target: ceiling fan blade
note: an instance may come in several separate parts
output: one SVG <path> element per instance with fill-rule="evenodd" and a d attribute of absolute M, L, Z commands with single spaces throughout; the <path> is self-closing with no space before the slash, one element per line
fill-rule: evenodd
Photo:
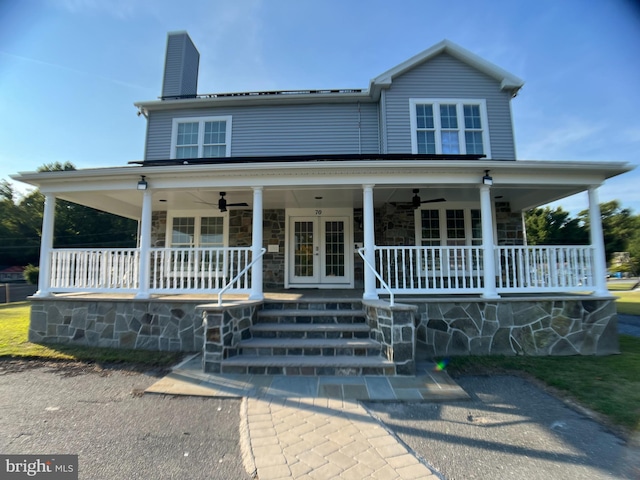
<path fill-rule="evenodd" d="M 245 202 L 241 202 L 243 203 L 227 203 L 226 206 L 229 207 L 236 207 L 240 206 L 245 207 L 249 207 L 249 205 Z"/>
<path fill-rule="evenodd" d="M 446 199 L 444 198 L 434 198 L 436 199 L 432 199 L 419 202 L 422 204 L 429 203 L 435 203 L 446 202 Z"/>

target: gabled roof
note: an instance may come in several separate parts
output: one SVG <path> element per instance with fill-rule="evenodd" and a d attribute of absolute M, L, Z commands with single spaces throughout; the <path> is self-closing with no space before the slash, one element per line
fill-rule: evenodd
<path fill-rule="evenodd" d="M 373 92 L 381 88 L 388 88 L 395 78 L 441 54 L 446 53 L 459 60 L 501 82 L 501 88 L 504 90 L 511 90 L 514 97 L 517 92 L 524 84 L 523 80 L 490 62 L 469 51 L 449 40 L 445 39 L 387 71 L 374 78 L 371 82 L 370 90 Z"/>

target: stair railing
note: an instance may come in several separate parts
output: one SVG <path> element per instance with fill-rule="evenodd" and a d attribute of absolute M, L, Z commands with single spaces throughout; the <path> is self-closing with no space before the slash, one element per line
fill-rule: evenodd
<path fill-rule="evenodd" d="M 373 272 L 380 282 L 382 287 L 388 292 L 390 297 L 389 306 L 392 307 L 395 305 L 394 294 L 389 286 L 375 268 L 364 256 L 365 248 L 359 248 L 357 250 L 360 256 L 363 260 L 365 265 Z"/>
<path fill-rule="evenodd" d="M 218 294 L 218 306 L 222 306 L 222 295 L 241 277 L 259 260 L 261 259 L 266 252 L 266 248 L 262 247 L 258 255 L 241 271 L 231 280 L 222 288 Z"/>

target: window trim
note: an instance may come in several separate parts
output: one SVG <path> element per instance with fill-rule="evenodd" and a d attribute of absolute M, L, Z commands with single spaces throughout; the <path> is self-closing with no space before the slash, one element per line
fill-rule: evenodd
<path fill-rule="evenodd" d="M 491 159 L 491 151 L 489 138 L 489 126 L 485 99 L 447 98 L 409 98 L 410 117 L 411 139 L 411 146 L 412 154 L 418 154 L 417 125 L 416 105 L 432 104 L 433 110 L 436 154 L 442 154 L 442 147 L 440 105 L 447 104 L 455 104 L 456 108 L 458 123 L 458 143 L 461 154 L 466 154 L 466 144 L 465 133 L 467 130 L 464 124 L 464 105 L 475 105 L 479 106 L 482 125 L 482 134 L 484 153 L 487 159 Z M 469 129 L 469 131 L 477 131 L 477 129 Z"/>
<path fill-rule="evenodd" d="M 226 116 L 190 117 L 178 118 L 173 118 L 172 125 L 170 159 L 177 159 L 176 152 L 178 132 L 178 125 L 182 123 L 199 123 L 198 132 L 198 153 L 197 158 L 203 158 L 204 142 L 204 123 L 207 122 L 226 121 L 225 140 L 225 157 L 231 157 L 231 151 L 232 115 L 228 115 Z"/>
<path fill-rule="evenodd" d="M 447 245 L 448 236 L 447 235 L 446 214 L 447 210 L 464 210 L 465 234 L 465 246 L 482 247 L 481 243 L 477 245 L 473 245 L 473 240 L 478 240 L 482 241 L 482 238 L 473 237 L 472 218 L 471 211 L 474 210 L 480 211 L 479 205 L 475 204 L 461 204 L 452 202 L 449 206 L 422 205 L 414 211 L 415 243 L 416 247 L 422 247 L 422 219 L 421 210 L 436 210 L 439 212 L 440 242 L 440 247 L 451 247 L 454 245 Z"/>
<path fill-rule="evenodd" d="M 174 248 L 172 241 L 173 222 L 174 218 L 185 217 L 194 218 L 194 245 L 190 247 L 180 246 L 175 248 L 225 248 L 229 246 L 229 216 L 228 211 L 224 213 L 210 210 L 176 210 L 167 212 L 165 245 L 169 248 Z M 223 220 L 223 245 L 220 247 L 202 247 L 200 239 L 201 235 L 201 219 L 204 217 L 221 217 Z"/>

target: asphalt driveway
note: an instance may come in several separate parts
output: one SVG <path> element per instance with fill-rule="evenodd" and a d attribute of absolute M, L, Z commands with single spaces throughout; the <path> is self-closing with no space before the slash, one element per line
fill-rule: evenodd
<path fill-rule="evenodd" d="M 587 480 L 640 479 L 640 444 L 633 448 L 594 421 L 524 379 L 511 376 L 480 376 L 455 379 L 472 398 L 467 402 L 416 404 L 366 404 L 370 411 L 381 420 L 421 457 L 449 480 L 507 480 L 518 479 L 537 480 L 558 479 Z"/>
<path fill-rule="evenodd" d="M 239 445 L 240 401 L 183 397 L 143 395 L 139 393 L 158 379 L 154 375 L 123 370 L 96 370 L 92 368 L 67 368 L 62 364 L 10 373 L 2 369 L 6 361 L 0 360 L 0 451 L 4 454 L 79 454 L 79 478 L 96 480 L 107 479 L 249 479 L 243 466 Z"/>

